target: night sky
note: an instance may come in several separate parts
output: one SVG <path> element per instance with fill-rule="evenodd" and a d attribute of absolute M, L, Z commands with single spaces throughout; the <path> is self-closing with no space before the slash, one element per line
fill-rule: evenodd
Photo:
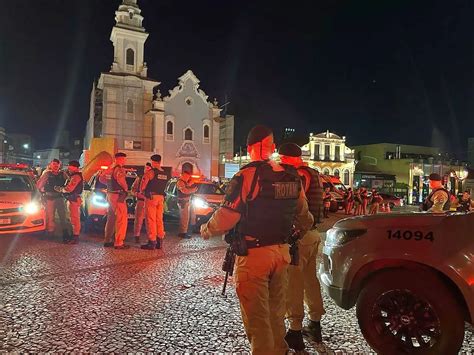
<path fill-rule="evenodd" d="M 299 134 L 329 130 L 346 136 L 350 145 L 387 142 L 438 146 L 462 156 L 469 136 L 474 136 L 474 52 L 474 1 L 381 0 L 284 2 L 217 0 L 186 1 L 138 0 L 149 37 L 144 50 L 149 76 L 162 82 L 160 89 L 164 95 L 177 84 L 177 78 L 190 68 L 201 81 L 201 88 L 212 98 L 217 97 L 222 105 L 226 94 L 229 99 L 228 113 L 236 115 L 236 146 L 243 144 L 246 131 L 257 122 L 270 124 L 277 132 L 286 126 L 295 128 Z M 33 134 L 40 146 L 47 147 L 62 127 L 69 129 L 72 136 L 82 136 L 88 116 L 91 85 L 102 71 L 109 71 L 113 58 L 113 48 L 109 38 L 119 0 L 0 0 L 0 123 L 7 131 Z"/>

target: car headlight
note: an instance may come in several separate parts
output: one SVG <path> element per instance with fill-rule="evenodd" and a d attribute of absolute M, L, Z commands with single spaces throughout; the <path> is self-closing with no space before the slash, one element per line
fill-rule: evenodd
<path fill-rule="evenodd" d="M 367 232 L 365 229 L 344 230 L 337 228 L 333 228 L 327 231 L 325 246 L 339 246 L 344 244 L 351 240 L 360 236 Z"/>
<path fill-rule="evenodd" d="M 109 207 L 109 203 L 108 202 L 104 196 L 99 194 L 94 194 L 92 198 L 92 204 L 98 207 Z"/>
<path fill-rule="evenodd" d="M 41 209 L 41 204 L 35 201 L 32 201 L 22 206 L 22 211 L 27 214 L 29 215 L 33 215 L 38 213 Z"/>
<path fill-rule="evenodd" d="M 194 207 L 197 208 L 208 208 L 209 206 L 209 205 L 204 199 L 197 197 L 195 197 L 192 202 Z"/>

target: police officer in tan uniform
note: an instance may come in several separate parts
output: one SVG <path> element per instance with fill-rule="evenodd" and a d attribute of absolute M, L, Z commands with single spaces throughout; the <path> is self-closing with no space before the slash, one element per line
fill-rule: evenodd
<path fill-rule="evenodd" d="M 181 175 L 176 185 L 177 189 L 178 204 L 180 212 L 180 224 L 178 236 L 184 238 L 188 238 L 191 237 L 187 234 L 190 217 L 190 201 L 192 194 L 196 192 L 198 188 L 194 183 L 192 179 L 191 172 L 183 170 Z"/>
<path fill-rule="evenodd" d="M 290 348 L 296 351 L 301 351 L 305 349 L 303 334 L 308 335 L 313 341 L 322 342 L 320 321 L 323 314 L 325 314 L 319 281 L 316 275 L 316 261 L 320 240 L 320 236 L 315 225 L 298 241 L 299 257 L 299 265 L 289 265 L 289 275 L 287 299 L 287 318 L 289 322 L 289 329 L 285 338 Z M 294 166 L 302 178 L 303 186 L 308 202 L 309 209 L 313 216 L 320 215 L 323 203 L 322 199 L 323 191 L 319 175 L 315 170 L 305 166 L 301 158 L 302 152 L 299 146 L 293 143 L 285 143 L 279 149 L 281 163 Z M 308 309 L 309 322 L 307 326 L 303 328 L 303 320 L 305 315 L 304 308 L 305 303 Z"/>
<path fill-rule="evenodd" d="M 436 213 L 442 213 L 450 210 L 450 193 L 443 187 L 442 183 L 442 179 L 440 175 L 436 173 L 432 173 L 429 176 L 430 189 L 433 191 L 429 195 L 424 202 L 422 207 L 423 211 L 426 211 Z"/>
<path fill-rule="evenodd" d="M 144 167 L 144 173 L 142 176 L 138 176 L 133 183 L 131 187 L 131 191 L 135 194 L 136 200 L 135 211 L 134 228 L 134 232 L 135 242 L 139 244 L 140 240 L 141 231 L 143 224 L 144 219 L 145 221 L 145 197 L 140 191 L 140 187 L 143 177 L 146 173 L 148 171 L 152 169 L 151 163 L 147 163 Z"/>
<path fill-rule="evenodd" d="M 308 204 L 301 186 L 301 181 L 294 167 L 280 165 L 268 159 L 274 151 L 273 134 L 270 128 L 259 125 L 250 130 L 247 140 L 248 150 L 252 162 L 240 170 L 232 179 L 227 190 L 223 206 L 218 209 L 207 223 L 201 226 L 201 235 L 205 238 L 222 235 L 238 224 L 238 232 L 243 237 L 248 248 L 248 255 L 236 256 L 235 269 L 236 290 L 239 298 L 242 318 L 247 336 L 251 345 L 252 354 L 285 354 L 289 348 L 284 339 L 286 331 L 284 320 L 286 309 L 286 299 L 288 275 L 288 266 L 290 262 L 289 246 L 287 242 L 293 225 L 304 233 L 313 226 L 313 218 L 308 209 Z"/>
<path fill-rule="evenodd" d="M 80 213 L 80 209 L 82 202 L 81 196 L 83 189 L 83 179 L 82 174 L 80 171 L 80 163 L 76 160 L 71 160 L 68 165 L 68 173 L 67 171 L 68 178 L 65 185 L 62 187 L 58 187 L 57 191 L 61 192 L 64 195 L 67 202 L 68 211 L 73 234 L 71 239 L 67 241 L 70 244 L 77 244 L 78 242 L 81 229 Z"/>
<path fill-rule="evenodd" d="M 37 186 L 40 192 L 42 192 L 46 202 L 46 228 L 47 232 L 50 236 L 53 235 L 56 227 L 55 218 L 57 212 L 61 229 L 63 232 L 63 241 L 67 243 L 70 239 L 69 231 L 67 227 L 66 207 L 65 202 L 60 192 L 55 190 L 55 186 L 63 186 L 68 178 L 65 172 L 60 169 L 60 161 L 57 159 L 53 159 L 50 163 L 48 167 L 43 173 L 37 182 Z"/>
<path fill-rule="evenodd" d="M 111 169 L 110 177 L 107 180 L 107 198 L 109 205 L 107 216 L 107 221 L 105 227 L 105 234 L 104 247 L 110 247 L 114 246 L 117 249 L 127 249 L 131 246 L 124 244 L 124 242 L 126 235 L 128 219 L 127 214 L 127 206 L 125 201 L 128 191 L 128 186 L 126 180 L 126 172 L 124 168 L 126 160 L 126 154 L 120 152 L 115 154 L 115 163 Z M 115 231 L 115 242 L 111 241 Z M 101 177 L 101 182 L 103 182 L 103 178 Z"/>
<path fill-rule="evenodd" d="M 171 177 L 165 170 L 161 168 L 161 156 L 157 154 L 151 156 L 152 165 L 152 169 L 146 172 L 140 186 L 140 191 L 146 198 L 145 203 L 148 237 L 148 243 L 141 246 L 141 249 L 152 250 L 157 249 L 161 249 L 165 233 L 163 219 L 165 189 L 168 182 Z"/>

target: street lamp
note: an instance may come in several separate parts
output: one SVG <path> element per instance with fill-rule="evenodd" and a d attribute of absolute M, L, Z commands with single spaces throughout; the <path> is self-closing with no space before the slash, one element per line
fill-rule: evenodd
<path fill-rule="evenodd" d="M 30 144 L 27 143 L 23 144 L 23 148 L 26 149 L 30 148 L 29 147 L 29 145 Z"/>

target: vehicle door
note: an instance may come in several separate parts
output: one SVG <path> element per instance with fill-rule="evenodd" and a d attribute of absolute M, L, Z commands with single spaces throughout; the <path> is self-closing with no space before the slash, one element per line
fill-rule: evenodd
<path fill-rule="evenodd" d="M 179 217 L 179 210 L 177 202 L 176 180 L 170 180 L 165 190 L 165 194 L 166 208 L 165 212 L 170 215 L 172 216 Z"/>

